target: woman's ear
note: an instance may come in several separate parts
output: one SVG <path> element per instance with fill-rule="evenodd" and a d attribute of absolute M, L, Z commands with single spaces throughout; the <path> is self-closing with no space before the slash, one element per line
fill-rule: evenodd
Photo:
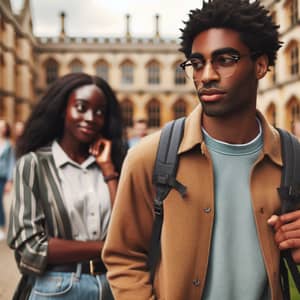
<path fill-rule="evenodd" d="M 256 73 L 256 77 L 258 80 L 264 77 L 268 70 L 269 65 L 269 61 L 267 55 L 263 54 L 265 55 L 262 55 L 257 58 L 256 59 L 255 63 Z"/>

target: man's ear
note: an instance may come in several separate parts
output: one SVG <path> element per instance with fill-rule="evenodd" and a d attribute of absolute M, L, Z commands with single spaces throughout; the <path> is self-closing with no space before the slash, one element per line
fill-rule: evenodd
<path fill-rule="evenodd" d="M 258 80 L 264 77 L 268 70 L 269 65 L 269 61 L 267 55 L 263 54 L 265 55 L 262 55 L 257 58 L 256 59 L 255 63 L 256 77 Z"/>

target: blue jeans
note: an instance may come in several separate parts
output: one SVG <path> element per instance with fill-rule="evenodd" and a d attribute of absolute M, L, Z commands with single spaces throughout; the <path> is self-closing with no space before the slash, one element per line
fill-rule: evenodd
<path fill-rule="evenodd" d="M 56 300 L 114 300 L 105 274 L 94 276 L 87 274 L 81 274 L 81 265 L 78 263 L 76 273 L 58 272 L 47 272 L 41 276 L 37 276 L 35 283 L 30 295 L 29 300 L 47 300 L 51 299 Z"/>
<path fill-rule="evenodd" d="M 3 201 L 4 191 L 4 187 L 6 183 L 7 180 L 3 178 L 0 178 L 0 227 L 4 227 L 5 225 L 5 220 L 4 205 Z"/>

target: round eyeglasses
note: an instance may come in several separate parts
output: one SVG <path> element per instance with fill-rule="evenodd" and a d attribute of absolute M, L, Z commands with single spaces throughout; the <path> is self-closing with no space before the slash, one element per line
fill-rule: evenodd
<path fill-rule="evenodd" d="M 254 57 L 258 53 L 252 53 L 248 54 L 241 55 L 237 54 L 219 54 L 214 56 L 210 61 L 212 68 L 223 78 L 227 78 L 233 75 L 237 67 L 237 64 L 241 58 L 246 57 Z M 185 73 L 187 78 L 194 80 L 192 81 L 197 81 L 201 80 L 206 64 L 206 60 L 203 58 L 194 58 L 187 59 L 187 60 L 180 64 L 180 68 L 181 67 Z"/>

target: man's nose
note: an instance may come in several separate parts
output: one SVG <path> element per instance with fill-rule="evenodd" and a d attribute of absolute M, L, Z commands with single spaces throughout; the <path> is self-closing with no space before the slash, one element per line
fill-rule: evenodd
<path fill-rule="evenodd" d="M 198 90 L 205 86 L 206 86 L 209 84 L 220 80 L 220 76 L 218 72 L 216 71 L 211 62 L 207 62 L 204 67 L 199 74 L 194 74 L 196 75 L 194 79 L 194 84 L 196 88 L 196 90 Z"/>
<path fill-rule="evenodd" d="M 207 62 L 204 67 L 202 71 L 201 77 L 201 81 L 204 83 L 208 82 L 213 81 L 219 80 L 220 76 L 218 72 L 215 69 L 213 65 L 210 61 L 207 61 Z"/>

